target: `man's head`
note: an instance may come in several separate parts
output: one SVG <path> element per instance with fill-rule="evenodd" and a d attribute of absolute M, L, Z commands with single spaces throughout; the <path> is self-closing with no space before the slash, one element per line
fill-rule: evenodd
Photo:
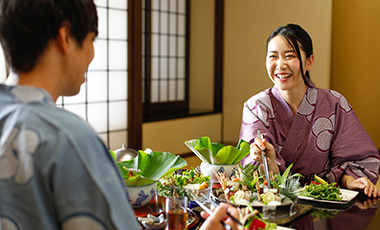
<path fill-rule="evenodd" d="M 93 32 L 98 33 L 98 20 L 96 8 L 92 0 L 0 0 L 0 40 L 3 47 L 6 58 L 14 72 L 27 72 L 33 69 L 38 59 L 47 47 L 48 43 L 57 36 L 60 27 L 64 25 L 70 24 L 70 33 L 81 47 L 88 33 Z"/>

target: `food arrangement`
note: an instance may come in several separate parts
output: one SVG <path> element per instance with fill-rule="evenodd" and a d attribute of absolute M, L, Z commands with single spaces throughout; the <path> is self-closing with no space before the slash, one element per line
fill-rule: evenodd
<path fill-rule="evenodd" d="M 226 201 L 234 205 L 253 206 L 262 206 L 269 205 L 274 206 L 291 204 L 297 197 L 295 191 L 300 188 L 299 178 L 303 176 L 297 173 L 292 175 L 290 172 L 292 166 L 291 164 L 282 175 L 275 175 L 271 174 L 271 179 L 270 183 L 272 186 L 270 190 L 266 189 L 267 182 L 265 179 L 264 173 L 259 165 L 249 164 L 243 167 L 240 164 L 238 169 L 230 179 L 225 177 L 223 173 L 216 173 L 220 184 L 224 192 L 224 197 Z"/>
<path fill-rule="evenodd" d="M 250 153 L 249 143 L 241 139 L 236 147 L 228 146 L 213 142 L 208 137 L 204 137 L 189 141 L 185 144 L 201 159 L 203 164 L 207 161 L 207 164 L 220 167 L 209 171 L 216 180 L 210 181 L 208 174 L 202 174 L 203 168 L 184 170 L 180 173 L 177 172 L 188 164 L 181 157 L 165 152 L 154 152 L 150 150 L 139 151 L 136 157 L 123 161 L 116 161 L 118 155 L 111 151 L 110 152 L 114 157 L 115 161 L 126 184 L 127 194 L 134 209 L 139 210 L 146 205 L 148 211 L 140 217 L 145 217 L 148 212 L 148 217 L 139 219 L 142 225 L 149 229 L 161 228 L 167 223 L 161 214 L 163 210 L 152 211 L 150 204 L 151 198 L 147 195 L 158 194 L 160 198 L 177 196 L 181 197 L 185 196 L 190 200 L 195 200 L 207 204 L 211 197 L 218 198 L 235 206 L 239 212 L 239 221 L 244 224 L 238 230 L 264 229 L 263 230 L 277 229 L 277 224 L 282 225 L 284 220 L 297 217 L 296 213 L 305 213 L 304 209 L 300 209 L 296 199 L 318 200 L 322 202 L 339 203 L 350 200 L 357 195 L 357 192 L 338 188 L 335 182 L 330 184 L 315 175 L 314 180 L 307 186 L 300 188 L 299 180 L 302 175 L 298 173 L 291 174 L 292 164 L 281 174 L 274 174 L 270 172 L 265 175 L 262 164 L 249 164 L 242 166 L 239 162 Z M 315 220 L 333 218 L 338 212 L 334 210 L 322 210 L 314 209 L 312 215 Z M 199 216 L 193 212 L 193 217 L 187 219 L 188 225 L 195 224 L 199 221 Z M 145 187 L 154 185 L 151 190 L 146 191 L 142 188 L 137 192 L 133 192 L 132 188 L 138 187 Z M 220 183 L 221 188 L 212 190 L 211 185 L 212 181 Z M 227 174 L 225 167 L 231 165 L 235 166 Z M 138 194 L 136 201 L 132 194 Z M 159 216 L 154 218 L 151 214 Z M 150 202 L 147 206 L 146 201 Z M 213 196 L 209 197 L 212 192 Z"/>
<path fill-rule="evenodd" d="M 197 170 L 193 168 L 181 172 L 181 174 L 174 172 L 164 176 L 158 181 L 157 186 L 158 191 L 160 196 L 168 197 L 175 196 L 186 196 L 190 200 L 201 199 L 201 195 L 202 193 L 208 197 L 211 189 L 209 183 L 210 179 L 209 176 L 205 176 Z"/>
<path fill-rule="evenodd" d="M 243 228 L 239 228 L 241 229 L 248 230 L 269 230 L 276 229 L 277 227 L 276 223 L 271 223 L 264 219 L 262 215 L 257 209 L 253 209 L 253 207 L 249 205 L 246 207 L 242 207 L 238 208 L 239 214 L 239 219 L 242 224 L 243 222 Z"/>
<path fill-rule="evenodd" d="M 337 201 L 341 201 L 342 199 L 342 194 L 339 187 L 338 186 L 337 187 L 335 182 L 330 184 L 328 183 L 324 180 L 316 175 L 315 174 L 314 180 L 308 185 L 299 191 L 298 195 L 307 197 L 311 197 L 320 200 Z"/>

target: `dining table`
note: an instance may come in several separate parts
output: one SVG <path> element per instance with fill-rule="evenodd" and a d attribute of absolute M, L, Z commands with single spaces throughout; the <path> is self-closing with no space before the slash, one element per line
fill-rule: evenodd
<path fill-rule="evenodd" d="M 380 211 L 378 207 L 380 203 L 380 199 L 368 198 L 363 192 L 359 192 L 355 197 L 348 202 L 342 203 L 331 203 L 312 200 L 299 199 L 297 200 L 295 212 L 287 217 L 283 217 L 276 219 L 269 219 L 268 222 L 275 222 L 279 227 L 279 229 L 321 230 L 348 230 L 352 229 L 359 230 L 369 230 L 380 229 Z M 145 217 L 149 214 L 157 216 L 161 214 L 165 214 L 165 197 L 156 195 L 145 207 L 134 209 L 137 218 L 140 217 Z M 196 206 L 190 206 L 188 221 L 188 229 L 199 229 L 202 224 L 205 220 L 200 217 L 201 208 Z M 145 227 L 141 225 L 141 229 L 147 229 Z"/>

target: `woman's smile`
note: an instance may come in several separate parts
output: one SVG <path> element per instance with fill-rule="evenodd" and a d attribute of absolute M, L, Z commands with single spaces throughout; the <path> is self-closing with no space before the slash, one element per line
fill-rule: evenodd
<path fill-rule="evenodd" d="M 292 74 L 283 73 L 279 73 L 274 75 L 282 82 L 287 81 L 290 76 L 291 78 Z"/>

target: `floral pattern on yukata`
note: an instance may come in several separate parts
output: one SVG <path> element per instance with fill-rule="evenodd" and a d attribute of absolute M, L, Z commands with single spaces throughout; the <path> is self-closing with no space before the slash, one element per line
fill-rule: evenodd
<path fill-rule="evenodd" d="M 3 170 L 0 170 L 0 180 L 12 180 L 18 184 L 22 184 L 26 183 L 33 177 L 34 173 L 34 156 L 40 140 L 38 133 L 30 129 L 21 129 L 13 128 L 10 132 L 4 133 L 1 137 L 0 142 L 3 147 L 0 153 L 0 168 Z"/>
<path fill-rule="evenodd" d="M 258 94 L 256 97 L 260 97 L 260 103 L 258 103 L 254 100 L 249 100 L 244 104 L 243 111 L 243 116 L 242 120 L 243 124 L 247 125 L 252 124 L 256 122 L 260 119 L 260 120 L 266 127 L 269 126 L 269 120 L 271 119 L 275 119 L 275 115 L 274 115 L 272 106 L 270 98 L 268 94 L 268 90 L 267 90 Z M 250 114 L 254 114 L 255 116 L 250 115 Z"/>

